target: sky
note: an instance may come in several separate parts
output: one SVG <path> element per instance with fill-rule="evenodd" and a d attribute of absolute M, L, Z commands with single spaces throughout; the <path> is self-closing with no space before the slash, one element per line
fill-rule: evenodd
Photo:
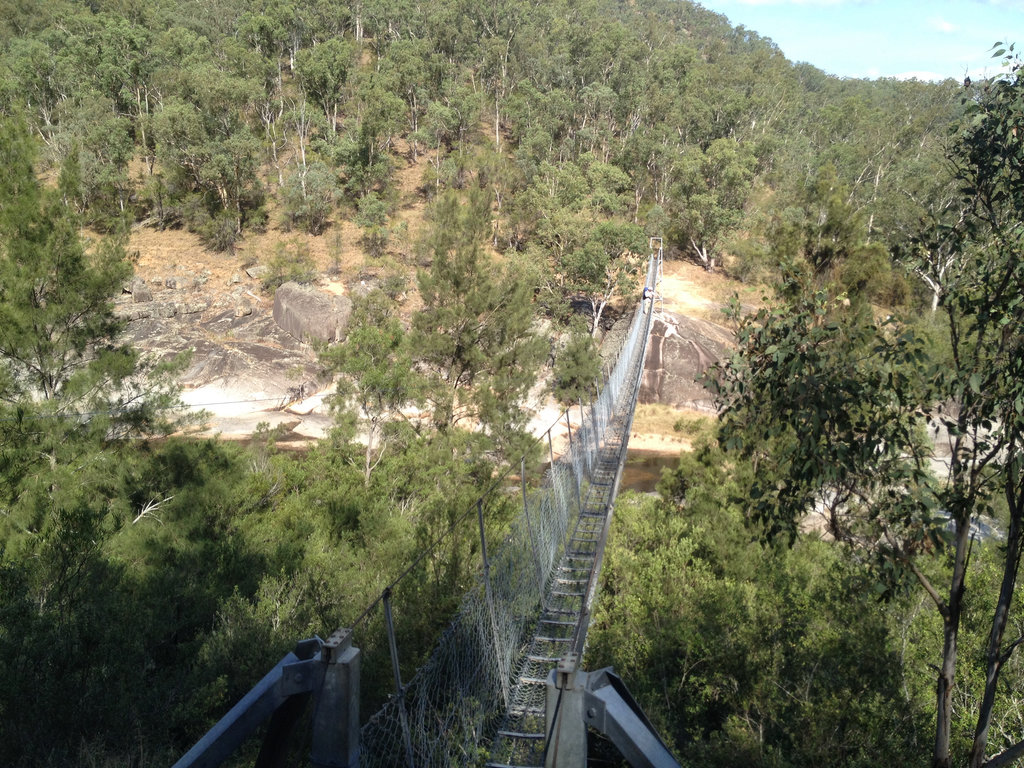
<path fill-rule="evenodd" d="M 999 72 L 1000 60 L 991 58 L 995 42 L 1015 43 L 1024 52 L 1024 0 L 697 0 L 703 7 L 726 16 L 734 27 L 740 25 L 774 41 L 791 62 L 808 62 L 834 76 L 857 78 L 895 77 L 903 79 L 940 80 L 948 77 L 962 81 L 966 75 L 974 79 Z"/>

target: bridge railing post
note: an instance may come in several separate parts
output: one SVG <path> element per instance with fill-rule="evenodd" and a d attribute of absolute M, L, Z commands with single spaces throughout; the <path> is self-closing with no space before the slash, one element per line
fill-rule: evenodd
<path fill-rule="evenodd" d="M 499 679 L 504 703 L 507 710 L 510 702 L 510 697 L 507 676 L 503 669 L 501 660 L 502 654 L 502 648 L 490 575 L 490 567 L 487 552 L 482 500 L 478 500 L 477 505 L 483 565 L 483 573 L 485 589 L 485 594 L 490 620 L 497 669 L 496 673 Z"/>
<path fill-rule="evenodd" d="M 407 768 L 415 768 L 411 737 L 405 703 L 405 691 L 401 678 L 398 652 L 391 608 L 391 591 L 389 587 L 382 595 L 389 646 L 392 663 L 395 686 Z"/>
<path fill-rule="evenodd" d="M 585 768 L 587 758 L 587 729 L 584 717 L 584 694 L 586 689 L 587 673 L 579 669 L 579 657 L 571 652 L 559 661 L 557 667 L 550 672 L 547 679 L 544 768 Z"/>
<path fill-rule="evenodd" d="M 322 643 L 320 661 L 325 666 L 323 683 L 319 691 L 315 693 L 311 759 L 314 768 L 355 768 L 359 765 L 360 733 L 359 708 L 360 676 L 360 650 L 352 646 L 352 630 L 340 628 Z"/>

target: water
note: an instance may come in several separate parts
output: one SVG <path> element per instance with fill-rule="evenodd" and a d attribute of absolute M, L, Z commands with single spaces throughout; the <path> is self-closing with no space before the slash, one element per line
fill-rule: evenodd
<path fill-rule="evenodd" d="M 678 465 L 679 452 L 667 453 L 658 451 L 628 450 L 626 462 L 623 473 L 620 490 L 632 490 L 644 493 L 655 491 L 663 468 L 674 468 Z"/>

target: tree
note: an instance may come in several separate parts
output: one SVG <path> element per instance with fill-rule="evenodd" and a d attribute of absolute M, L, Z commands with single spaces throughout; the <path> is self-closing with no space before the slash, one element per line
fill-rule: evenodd
<path fill-rule="evenodd" d="M 429 102 L 427 90 L 431 83 L 432 77 L 429 68 L 436 68 L 431 58 L 430 47 L 423 39 L 397 40 L 388 47 L 387 54 L 380 62 L 381 72 L 390 84 L 389 91 L 402 96 L 408 108 L 408 118 L 407 131 L 412 143 L 412 154 L 414 163 L 418 161 L 419 150 L 417 143 L 419 138 L 420 120 Z"/>
<path fill-rule="evenodd" d="M 989 627 L 980 700 L 969 759 L 972 768 L 1006 765 L 1024 754 L 1024 741 L 1005 742 L 997 755 L 986 757 L 1001 673 L 1022 641 L 1006 638 L 1024 537 L 1024 362 L 1024 261 L 1020 222 L 1024 208 L 1024 153 L 1016 136 L 1024 130 L 1019 104 L 1024 90 L 1021 68 L 1016 61 L 1010 74 L 989 84 L 978 101 L 970 104 L 952 153 L 966 213 L 955 226 L 963 253 L 979 255 L 939 299 L 948 322 L 948 354 L 932 353 L 905 328 L 890 320 L 878 325 L 867 315 L 855 315 L 822 298 L 799 298 L 792 305 L 746 320 L 740 330 L 741 355 L 721 371 L 726 446 L 762 457 L 754 497 L 770 529 L 794 533 L 797 520 L 817 502 L 827 510 L 831 531 L 874 557 L 883 573 L 916 577 L 941 617 L 942 649 L 937 669 L 935 738 L 932 761 L 937 768 L 951 765 L 959 644 L 976 520 L 991 511 L 997 496 L 1005 507 L 1008 526 L 1002 553 L 1002 578 Z M 943 477 L 934 478 L 925 470 L 932 449 L 921 437 L 937 421 L 947 430 L 950 458 Z M 947 554 L 951 564 L 949 587 L 943 592 L 918 561 L 936 549 Z"/>
<path fill-rule="evenodd" d="M 719 246 L 723 238 L 740 223 L 748 195 L 751 189 L 756 159 L 750 147 L 734 140 L 722 138 L 712 141 L 705 151 L 695 147 L 687 149 L 680 161 L 676 199 L 679 207 L 674 217 L 679 239 L 687 242 L 693 255 L 706 270 L 713 271 L 717 263 Z"/>
<path fill-rule="evenodd" d="M 132 349 L 117 342 L 122 323 L 114 314 L 111 297 L 120 293 L 132 270 L 119 240 L 110 237 L 87 249 L 78 234 L 74 213 L 63 203 L 64 176 L 55 190 L 42 190 L 33 171 L 34 148 L 25 127 L 7 120 L 0 124 L 0 160 L 7 171 L 0 180 L 0 404 L 7 414 L 2 428 L 6 471 L 3 480 L 15 488 L 19 474 L 13 467 L 34 465 L 41 453 L 54 458 L 88 436 L 103 439 L 158 429 L 164 410 L 176 401 L 174 390 L 165 379 L 147 380 L 147 374 L 153 372 Z"/>
<path fill-rule="evenodd" d="M 967 209 L 955 199 L 951 199 L 937 213 L 930 216 L 926 227 L 898 252 L 899 261 L 923 281 L 931 293 L 931 312 L 936 312 L 943 297 L 959 277 L 962 271 L 972 260 L 962 236 L 963 218 Z"/>
<path fill-rule="evenodd" d="M 1017 136 L 1024 134 L 1024 118 L 1019 107 L 1024 91 L 1024 69 L 1016 58 L 1009 75 L 991 82 L 979 102 L 970 102 L 953 159 L 964 199 L 971 205 L 963 226 L 968 248 L 977 248 L 983 256 L 942 302 L 948 318 L 953 366 L 943 369 L 943 394 L 953 397 L 959 411 L 943 418 L 951 435 L 952 451 L 947 490 L 941 499 L 954 524 L 954 573 L 948 599 L 938 605 L 944 620 L 943 661 L 938 684 L 938 720 L 935 765 L 949 764 L 948 743 L 960 613 L 973 519 L 988 508 L 992 494 L 1002 494 L 1009 516 L 1003 573 L 986 652 L 985 684 L 970 756 L 970 767 L 1005 765 L 1024 754 L 1024 739 L 1007 746 L 992 759 L 986 755 L 1000 673 L 1021 641 L 1004 639 L 1020 563 L 1024 526 L 1024 285 L 1024 245 L 1020 224 L 1024 211 L 1024 152 Z"/>
<path fill-rule="evenodd" d="M 74 405 L 89 401 L 89 396 L 103 397 L 96 389 L 103 381 L 102 369 L 128 351 L 111 346 L 121 326 L 112 311 L 111 297 L 119 292 L 132 271 L 121 249 L 102 245 L 90 256 L 76 232 L 73 215 L 54 194 L 42 190 L 34 177 L 32 145 L 22 126 L 6 120 L 0 127 L 0 156 L 7 171 L 0 180 L 0 358 L 4 363 L 5 382 L 0 396 L 9 402 L 37 398 Z"/>
<path fill-rule="evenodd" d="M 892 618 L 903 613 L 904 602 L 880 604 L 872 587 L 872 575 L 863 563 L 847 559 L 833 543 L 803 537 L 792 549 L 758 543 L 744 517 L 751 466 L 702 439 L 674 467 L 664 470 L 658 497 L 623 494 L 618 499 L 602 572 L 601 597 L 588 638 L 590 663 L 595 667 L 613 663 L 661 734 L 686 765 L 871 766 L 882 753 L 899 764 L 912 764 L 919 745 L 915 735 L 927 715 L 921 701 L 903 693 L 904 668 Z"/>
<path fill-rule="evenodd" d="M 413 344 L 418 360 L 429 366 L 432 383 L 428 396 L 432 404 L 435 422 L 442 430 L 466 421 L 478 421 L 489 434 L 499 440 L 508 440 L 520 430 L 528 417 L 521 406 L 536 379 L 538 368 L 548 348 L 544 340 L 532 333 L 532 294 L 534 289 L 510 263 L 499 269 L 484 251 L 482 243 L 489 239 L 490 197 L 477 189 L 464 200 L 451 191 L 440 196 L 432 207 L 430 231 L 423 245 L 431 269 L 418 271 L 419 290 L 424 306 L 413 318 L 414 337 Z"/>
<path fill-rule="evenodd" d="M 288 176 L 282 195 L 285 208 L 286 223 L 290 226 L 294 224 L 302 224 L 310 234 L 321 235 L 327 227 L 329 217 L 333 210 L 336 197 L 338 193 L 338 185 L 336 175 L 322 161 L 315 161 L 304 166 L 300 166 Z"/>
<path fill-rule="evenodd" d="M 588 238 L 581 246 L 566 252 L 558 266 L 565 279 L 565 286 L 568 292 L 586 300 L 591 306 L 591 336 L 596 336 L 603 312 L 613 297 L 635 289 L 641 265 L 639 255 L 646 245 L 643 231 L 638 225 L 604 222 L 593 227 Z"/>
<path fill-rule="evenodd" d="M 93 226 L 102 231 L 111 231 L 126 215 L 131 195 L 131 184 L 128 174 L 128 164 L 134 151 L 129 120 L 115 114 L 111 100 L 87 92 L 68 103 L 69 113 L 62 122 L 62 154 L 68 160 L 79 163 L 82 183 L 73 196 L 80 202 L 79 213 L 84 215 Z M 68 156 L 77 153 L 77 159 Z"/>
<path fill-rule="evenodd" d="M 592 400 L 598 375 L 601 368 L 601 362 L 594 339 L 581 323 L 572 323 L 570 330 L 570 335 L 563 348 L 556 353 L 554 368 L 554 395 L 562 402 L 571 405 L 581 399 Z"/>
<path fill-rule="evenodd" d="M 338 113 L 353 57 L 350 45 L 339 38 L 330 38 L 312 48 L 300 51 L 296 61 L 296 70 L 300 83 L 307 94 L 321 106 L 332 132 L 337 131 Z"/>
<path fill-rule="evenodd" d="M 369 486 L 372 471 L 381 462 L 386 446 L 387 425 L 400 416 L 402 407 L 420 402 L 420 378 L 414 370 L 408 336 L 395 312 L 394 302 L 380 289 L 376 289 L 357 302 L 353 310 L 353 319 L 344 342 L 326 350 L 320 357 L 330 368 L 345 376 L 337 385 L 337 396 L 343 402 L 350 398 L 354 400 L 367 431 L 363 471 L 365 485 Z"/>
<path fill-rule="evenodd" d="M 157 147 L 157 154 L 179 199 L 185 200 L 191 195 L 196 204 L 191 211 L 187 210 L 186 223 L 220 251 L 230 247 L 241 232 L 247 213 L 261 203 L 263 192 L 257 174 L 261 146 L 244 119 L 246 112 L 259 101 L 260 86 L 246 78 L 223 71 L 211 62 L 204 62 L 189 70 L 188 88 L 182 88 L 186 97 L 167 96 L 153 118 L 153 132 Z"/>
<path fill-rule="evenodd" d="M 812 181 L 801 191 L 798 204 L 786 207 L 775 215 L 769 231 L 770 250 L 776 261 L 791 267 L 804 263 L 819 285 L 834 284 L 845 290 L 852 299 L 869 300 L 885 304 L 899 303 L 903 283 L 892 275 L 889 253 L 880 242 L 869 242 L 863 219 L 849 202 L 848 189 L 838 180 L 834 166 L 826 165 L 818 169 Z"/>

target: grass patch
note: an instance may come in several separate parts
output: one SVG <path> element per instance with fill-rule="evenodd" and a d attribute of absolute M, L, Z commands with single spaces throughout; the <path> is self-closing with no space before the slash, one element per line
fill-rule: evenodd
<path fill-rule="evenodd" d="M 678 434 L 685 436 L 692 442 L 701 437 L 711 437 L 715 429 L 715 420 L 709 416 L 693 413 L 682 413 L 675 422 L 673 426 L 673 431 Z"/>
<path fill-rule="evenodd" d="M 637 434 L 675 436 L 676 432 L 673 425 L 680 416 L 680 411 L 663 404 L 638 404 L 635 412 L 632 431 Z"/>

